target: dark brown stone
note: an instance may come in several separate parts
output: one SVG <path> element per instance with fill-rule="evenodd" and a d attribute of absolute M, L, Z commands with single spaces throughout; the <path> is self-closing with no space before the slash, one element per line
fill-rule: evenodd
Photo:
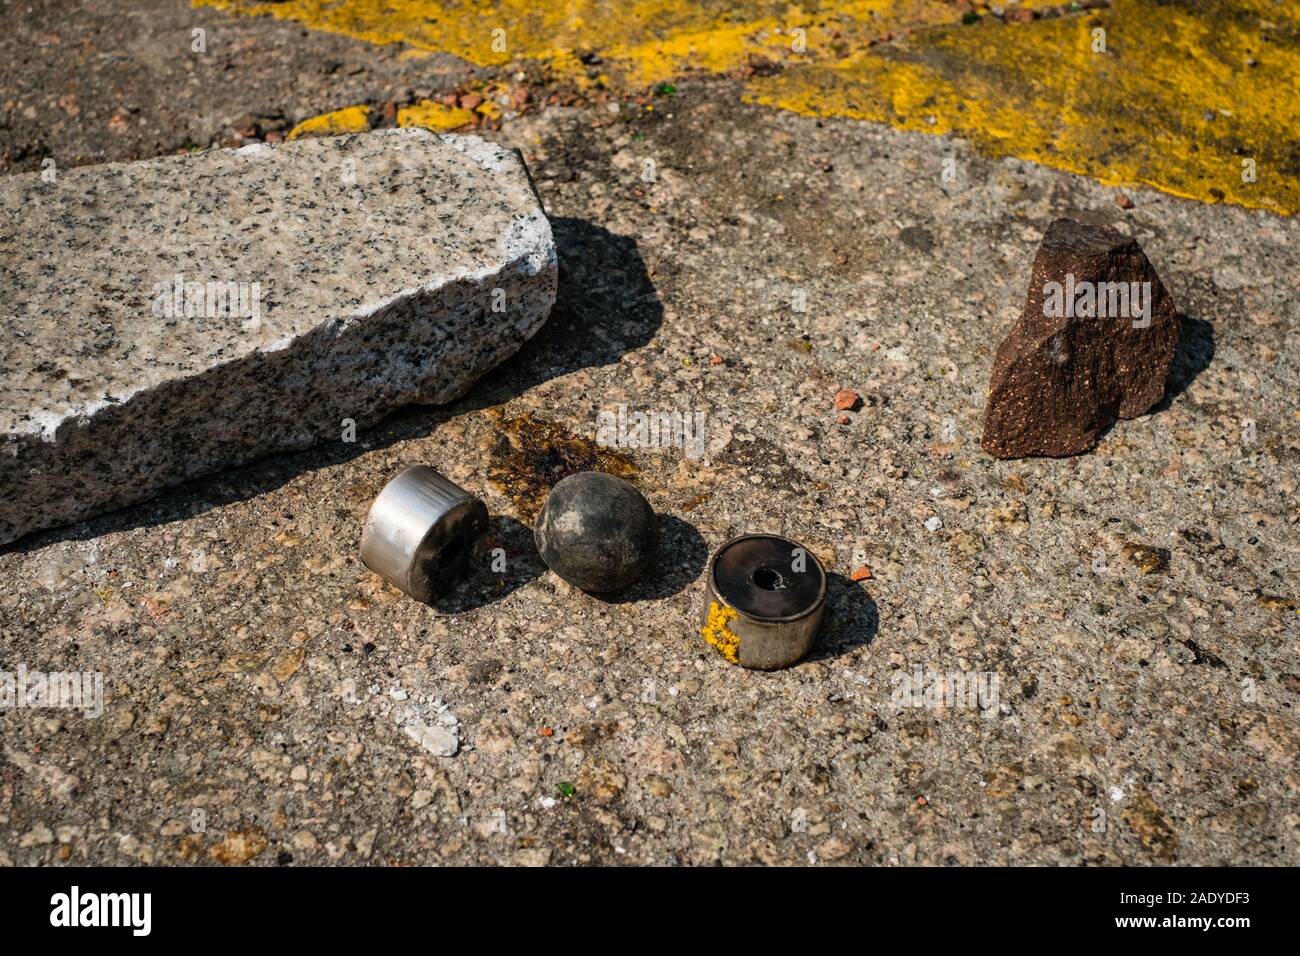
<path fill-rule="evenodd" d="M 997 458 L 1074 455 L 1093 448 L 1101 432 L 1118 418 L 1131 419 L 1146 413 L 1162 399 L 1179 332 L 1179 317 L 1173 302 L 1137 242 L 1111 229 L 1059 218 L 1050 224 L 1035 257 L 1025 305 L 1016 326 L 998 348 L 990 382 L 982 446 Z"/>

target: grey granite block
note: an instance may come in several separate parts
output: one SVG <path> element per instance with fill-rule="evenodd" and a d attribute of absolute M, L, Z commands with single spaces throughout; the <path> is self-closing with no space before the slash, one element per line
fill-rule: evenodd
<path fill-rule="evenodd" d="M 0 543 L 143 499 L 181 481 L 278 451 L 343 438 L 348 418 L 360 429 L 405 402 L 444 403 L 463 395 L 481 375 L 514 353 L 543 324 L 556 297 L 557 263 L 551 230 L 520 155 L 473 137 L 395 130 L 64 171 L 48 182 L 39 173 L 0 179 Z"/>

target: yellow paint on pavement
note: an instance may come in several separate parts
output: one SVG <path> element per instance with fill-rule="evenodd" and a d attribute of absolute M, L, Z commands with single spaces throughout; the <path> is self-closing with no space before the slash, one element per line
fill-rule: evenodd
<path fill-rule="evenodd" d="M 445 132 L 458 129 L 472 124 L 475 120 L 475 114 L 470 110 L 425 100 L 415 104 L 398 110 L 396 118 L 398 127 L 420 127 L 438 132 Z"/>
<path fill-rule="evenodd" d="M 289 132 L 287 139 L 292 140 L 305 135 L 332 135 L 366 131 L 369 127 L 369 108 L 365 106 L 352 106 L 310 118 L 300 123 Z"/>
<path fill-rule="evenodd" d="M 1194 16 L 1160 0 L 1126 0 L 1086 18 L 1066 17 L 1013 26 L 994 21 L 918 33 L 908 45 L 874 47 L 841 61 L 753 80 L 745 96 L 749 101 L 810 114 L 857 117 L 918 131 L 958 134 L 987 154 L 1022 158 L 1082 174 L 1112 185 L 1144 183 L 1177 195 L 1205 201 L 1221 200 L 1291 214 L 1300 211 L 1300 47 L 1295 46 L 1300 19 L 1290 25 L 1291 46 L 1262 42 L 1256 19 L 1242 14 L 1243 0 L 1203 0 Z M 1105 53 L 1094 50 L 1097 29 L 1104 30 Z M 1256 8 L 1272 8 L 1271 0 L 1261 0 Z"/>
<path fill-rule="evenodd" d="M 722 0 L 595 0 L 550 4 L 527 0 L 467 0 L 437 4 L 424 0 L 291 0 L 273 5 L 250 0 L 194 0 L 196 5 L 284 19 L 375 43 L 403 43 L 417 51 L 449 53 L 482 67 L 540 61 L 557 81 L 629 95 L 697 71 L 746 76 L 746 101 L 813 115 L 867 119 L 910 130 L 961 135 L 990 155 L 1020 157 L 1117 185 L 1145 183 L 1181 196 L 1291 213 L 1300 212 L 1300 14 L 1289 0 L 1115 0 L 1106 8 L 1009 24 L 988 15 L 964 23 L 961 6 L 941 0 L 822 0 L 795 5 L 769 0 L 741 3 Z M 1051 9 L 1046 0 L 1028 0 L 1012 10 Z"/>

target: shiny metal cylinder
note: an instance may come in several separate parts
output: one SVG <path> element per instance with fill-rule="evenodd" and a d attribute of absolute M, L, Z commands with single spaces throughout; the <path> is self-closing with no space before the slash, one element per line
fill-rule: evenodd
<path fill-rule="evenodd" d="M 727 660 L 750 669 L 771 670 L 794 665 L 811 650 L 823 619 L 827 589 L 827 576 L 814 554 L 795 542 L 775 535 L 753 534 L 736 537 L 720 547 L 708 564 L 700 634 Z"/>
<path fill-rule="evenodd" d="M 472 549 L 487 531 L 488 511 L 482 502 L 428 466 L 416 465 L 403 470 L 382 489 L 370 508 L 361 536 L 360 553 L 365 566 L 416 600 L 426 603 L 447 590 L 462 576 Z"/>

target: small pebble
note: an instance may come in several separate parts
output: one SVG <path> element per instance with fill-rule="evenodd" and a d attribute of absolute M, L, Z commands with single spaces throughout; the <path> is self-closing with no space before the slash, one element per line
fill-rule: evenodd
<path fill-rule="evenodd" d="M 447 757 L 455 755 L 459 748 L 459 741 L 455 733 L 441 727 L 433 727 L 417 722 L 404 727 L 404 733 L 432 755 Z"/>
<path fill-rule="evenodd" d="M 860 404 L 861 400 L 860 395 L 852 389 L 846 388 L 841 388 L 836 392 L 835 399 L 835 407 L 840 410 L 844 411 L 853 410 Z"/>

